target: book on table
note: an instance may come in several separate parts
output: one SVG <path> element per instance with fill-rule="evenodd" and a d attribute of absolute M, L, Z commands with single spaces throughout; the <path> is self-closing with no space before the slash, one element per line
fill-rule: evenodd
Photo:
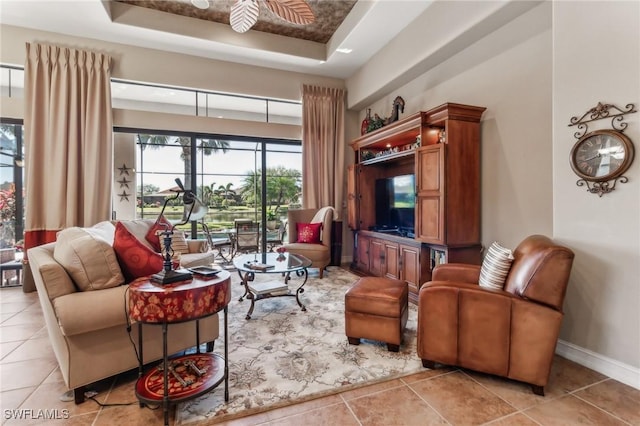
<path fill-rule="evenodd" d="M 253 293 L 257 295 L 274 294 L 283 294 L 288 292 L 288 286 L 282 282 L 274 281 L 270 281 L 266 282 L 252 282 L 249 286 L 249 290 Z"/>
<path fill-rule="evenodd" d="M 261 271 L 263 271 L 274 268 L 276 266 L 263 263 L 251 263 L 247 262 L 244 266 L 250 269 Z"/>

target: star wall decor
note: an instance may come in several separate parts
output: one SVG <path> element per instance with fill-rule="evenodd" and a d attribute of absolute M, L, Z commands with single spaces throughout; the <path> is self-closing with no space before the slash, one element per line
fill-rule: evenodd
<path fill-rule="evenodd" d="M 129 170 L 132 170 L 132 168 L 127 167 L 125 163 L 123 163 L 122 167 L 119 167 L 118 170 L 120 171 L 120 175 L 124 175 L 125 173 L 128 177 L 129 175 Z"/>
<path fill-rule="evenodd" d="M 116 181 L 120 184 L 120 188 L 127 187 L 125 188 L 129 189 L 129 183 L 132 181 L 125 179 L 127 178 L 121 178 L 123 179 Z"/>
<path fill-rule="evenodd" d="M 121 202 L 127 200 L 125 201 L 129 201 L 129 199 L 128 197 L 132 194 L 127 193 L 123 189 L 122 193 L 118 194 L 119 197 Z"/>

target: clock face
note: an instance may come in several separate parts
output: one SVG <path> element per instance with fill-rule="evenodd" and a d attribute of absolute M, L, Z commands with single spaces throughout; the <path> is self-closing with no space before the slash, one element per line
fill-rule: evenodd
<path fill-rule="evenodd" d="M 585 180 L 596 181 L 603 181 L 611 179 L 618 176 L 624 172 L 630 164 L 633 157 L 633 147 L 629 139 L 623 134 L 619 132 L 611 130 L 599 130 L 590 133 L 580 138 L 573 148 L 571 154 L 571 165 L 575 173 Z"/>

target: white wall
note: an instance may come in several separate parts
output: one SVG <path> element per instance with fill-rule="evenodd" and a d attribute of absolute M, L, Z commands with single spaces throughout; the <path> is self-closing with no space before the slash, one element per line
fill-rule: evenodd
<path fill-rule="evenodd" d="M 488 246 L 495 240 L 513 248 L 527 235 L 537 233 L 551 235 L 552 231 L 551 82 L 551 6 L 544 3 L 456 55 L 370 105 L 372 112 L 384 117 L 390 115 L 392 102 L 397 95 L 402 96 L 406 103 L 403 117 L 417 111 L 429 109 L 446 102 L 452 102 L 487 107 L 481 122 L 482 208 L 482 244 Z M 376 56 L 375 62 L 393 66 L 388 62 Z M 366 86 L 366 82 L 358 82 L 359 87 Z M 410 55 L 411 45 L 404 50 Z"/>
<path fill-rule="evenodd" d="M 393 99 L 400 94 L 406 101 L 404 116 L 448 101 L 488 107 L 482 118 L 482 242 L 486 246 L 495 239 L 512 248 L 526 235 L 537 233 L 548 235 L 572 248 L 576 256 L 565 304 L 565 316 L 558 349 L 560 354 L 640 389 L 640 188 L 640 160 L 636 159 L 628 173 L 629 183 L 619 185 L 615 192 L 599 198 L 577 187 L 567 158 L 574 141 L 572 128 L 567 127 L 570 117 L 584 113 L 599 101 L 640 106 L 640 2 L 572 2 L 558 1 L 543 3 L 407 83 L 396 87 L 372 103 L 361 106 L 359 120 L 363 119 L 367 107 L 383 116 L 389 116 Z M 358 100 L 369 98 L 365 88 L 372 86 L 372 92 L 386 85 L 378 79 L 388 71 L 391 76 L 395 61 L 400 60 L 396 50 L 393 62 L 389 57 L 377 56 L 366 66 L 376 65 L 376 72 L 362 71 L 348 80 L 347 89 L 356 88 Z M 640 151 L 639 113 L 629 115 L 630 126 L 626 132 Z M 407 42 L 402 51 L 410 57 L 413 46 Z M 422 51 L 425 40 L 415 39 L 416 49 Z M 366 80 L 372 73 L 377 76 L 375 82 Z"/>
<path fill-rule="evenodd" d="M 617 185 L 615 191 L 600 198 L 576 186 L 577 177 L 568 166 L 569 152 L 576 140 L 573 135 L 576 128 L 567 126 L 571 117 L 580 116 L 599 102 L 616 104 L 621 107 L 632 102 L 640 111 L 640 3 L 620 1 L 592 2 L 559 2 L 553 4 L 554 29 L 553 112 L 554 236 L 574 249 L 576 257 L 565 306 L 566 319 L 561 334 L 562 339 L 592 352 L 583 355 L 587 363 L 614 360 L 623 363 L 619 369 L 636 387 L 640 387 L 640 211 L 640 159 L 636 158 L 627 173 L 629 183 Z M 624 116 L 629 125 L 625 132 L 634 143 L 637 157 L 640 152 L 640 112 Z M 589 129 L 610 128 L 611 120 L 601 120 L 589 124 Z"/>
<path fill-rule="evenodd" d="M 5 63 L 23 66 L 25 57 L 25 42 L 57 44 L 62 46 L 100 51 L 111 56 L 114 60 L 112 76 L 116 78 L 233 93 L 248 94 L 261 97 L 291 100 L 301 100 L 301 84 L 316 84 L 329 87 L 344 87 L 343 80 L 233 63 L 139 47 L 28 29 L 6 25 L 0 25 L 0 60 Z"/>
<path fill-rule="evenodd" d="M 113 59 L 112 77 L 120 79 L 231 93 L 236 93 L 268 98 L 300 101 L 302 84 L 344 88 L 343 80 L 219 61 L 163 51 L 76 37 L 0 24 L 0 63 L 23 66 L 25 61 L 25 43 L 46 43 L 81 49 L 95 50 L 110 55 Z M 236 135 L 257 136 L 290 139 L 301 139 L 300 126 L 202 117 L 175 116 L 118 109 L 114 115 L 114 125 L 147 128 L 152 125 L 160 125 L 163 130 L 194 130 L 193 125 L 197 126 L 199 131 Z M 3 98 L 0 113 L 4 117 L 21 118 L 23 113 L 23 103 Z"/>

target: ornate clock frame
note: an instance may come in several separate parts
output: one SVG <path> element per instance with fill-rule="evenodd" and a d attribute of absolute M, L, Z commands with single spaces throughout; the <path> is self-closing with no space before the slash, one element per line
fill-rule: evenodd
<path fill-rule="evenodd" d="M 573 171 L 581 178 L 576 181 L 576 186 L 586 186 L 589 193 L 598 194 L 599 197 L 614 190 L 617 182 L 628 183 L 628 178 L 623 175 L 628 169 L 633 161 L 634 155 L 634 146 L 629 137 L 623 133 L 629 124 L 623 121 L 626 114 L 637 112 L 634 104 L 628 104 L 622 109 L 612 104 L 604 104 L 599 101 L 596 106 L 590 109 L 580 117 L 571 117 L 569 126 L 577 126 L 578 131 L 573 134 L 577 140 L 570 152 L 570 164 Z M 618 139 L 624 147 L 624 156 L 616 171 L 599 176 L 586 175 L 577 162 L 576 155 L 578 149 L 591 138 L 603 135 L 613 139 Z M 588 123 L 602 119 L 611 119 L 611 129 L 604 129 L 588 132 Z"/>

